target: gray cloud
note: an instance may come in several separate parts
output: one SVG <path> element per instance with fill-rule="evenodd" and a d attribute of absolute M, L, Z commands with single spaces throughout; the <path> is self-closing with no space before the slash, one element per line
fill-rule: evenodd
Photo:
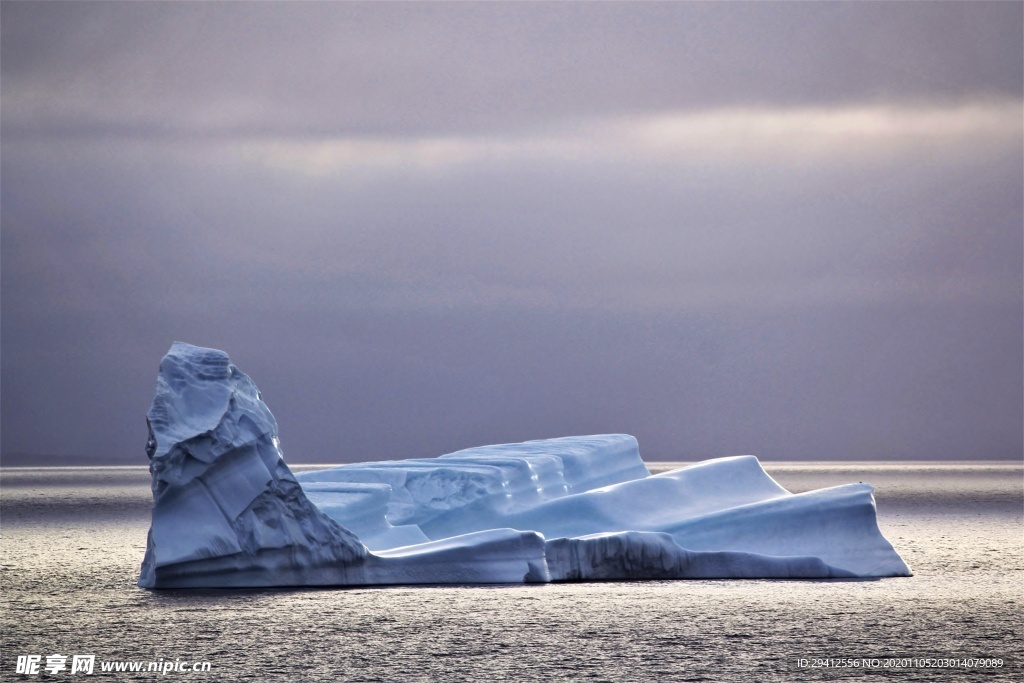
<path fill-rule="evenodd" d="M 696 458 L 744 451 L 772 458 L 1021 457 L 1024 128 L 1021 123 L 1021 5 L 1013 3 L 544 3 L 4 3 L 2 19 L 2 242 L 3 452 L 49 452 L 141 459 L 146 411 L 159 358 L 174 339 L 223 348 L 258 383 L 281 422 L 285 449 L 298 462 L 430 455 L 482 443 L 601 431 L 633 432 L 651 457 Z"/>
<path fill-rule="evenodd" d="M 6 134 L 117 136 L 361 136 L 507 130 L 571 123 L 580 116 L 731 106 L 818 104 L 1021 97 L 1021 8 L 1013 3 L 824 3 L 733 5 L 726 3 L 398 3 L 238 4 L 216 3 L 51 3 L 44 7 L 15 2 L 4 4 L 3 51 Z"/>

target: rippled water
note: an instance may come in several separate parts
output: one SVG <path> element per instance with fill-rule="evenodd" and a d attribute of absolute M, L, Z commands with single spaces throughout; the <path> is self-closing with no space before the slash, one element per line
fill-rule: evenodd
<path fill-rule="evenodd" d="M 116 674 L 118 680 L 423 681 L 524 681 L 560 679 L 606 681 L 765 681 L 875 679 L 917 681 L 1024 680 L 1024 496 L 1020 463 L 774 463 L 765 467 L 780 483 L 795 492 L 857 480 L 875 484 L 881 529 L 915 572 L 915 577 L 883 580 L 622 582 L 488 587 L 477 586 L 315 590 L 147 591 L 135 586 L 145 544 L 150 498 L 145 468 L 25 468 L 0 470 L 0 592 L 0 680 L 80 679 L 82 674 L 15 675 L 17 655 L 94 654 L 97 660 L 210 661 L 210 673 Z M 1002 657 L 1002 669 L 909 668 L 889 670 L 800 668 L 799 659 Z"/>

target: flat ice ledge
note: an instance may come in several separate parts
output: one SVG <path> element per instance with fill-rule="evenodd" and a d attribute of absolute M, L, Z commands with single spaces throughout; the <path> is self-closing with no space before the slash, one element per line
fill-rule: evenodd
<path fill-rule="evenodd" d="M 510 523 L 547 502 L 619 483 L 651 476 L 640 457 L 636 439 L 630 435 L 615 434 L 560 438 L 471 448 L 435 458 L 353 464 L 296 475 L 303 488 L 332 519 L 356 532 L 372 550 L 401 546 L 411 527 L 424 535 L 423 540 L 435 540 L 472 532 L 505 527 L 538 530 L 534 526 Z M 366 487 L 361 498 L 355 496 L 357 489 L 347 489 L 348 505 L 333 505 L 324 493 L 330 486 Z"/>
<path fill-rule="evenodd" d="M 147 414 L 154 501 L 153 516 L 139 583 L 149 588 L 547 582 L 552 581 L 701 578 L 810 578 L 908 576 L 911 571 L 878 530 L 871 486 L 858 484 L 793 495 L 770 478 L 753 456 L 724 457 L 651 477 L 632 436 L 618 434 L 572 437 L 472 448 L 436 458 L 355 464 L 293 476 L 282 457 L 277 424 L 252 381 L 219 351 L 176 342 L 161 363 L 153 404 Z"/>

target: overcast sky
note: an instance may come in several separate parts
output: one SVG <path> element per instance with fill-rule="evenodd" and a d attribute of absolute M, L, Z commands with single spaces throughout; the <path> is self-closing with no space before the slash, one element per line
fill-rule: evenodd
<path fill-rule="evenodd" d="M 1022 2 L 776 3 L 3 3 L 0 7 L 2 367 L 2 452 L 97 456 L 145 465 L 145 420 L 160 359 L 175 339 L 223 349 L 256 382 L 278 420 L 286 459 L 298 463 L 432 456 L 473 445 L 589 433 L 634 433 L 647 459 L 691 460 L 745 452 L 767 459 L 1021 458 L 1024 405 L 1024 197 L 1024 18 Z"/>

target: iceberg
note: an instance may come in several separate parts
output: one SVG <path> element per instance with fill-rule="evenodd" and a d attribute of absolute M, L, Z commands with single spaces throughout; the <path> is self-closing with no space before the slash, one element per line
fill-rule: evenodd
<path fill-rule="evenodd" d="M 910 576 L 910 569 L 878 529 L 872 486 L 858 483 L 794 495 L 775 482 L 752 455 L 719 458 L 651 476 L 633 436 L 618 434 L 567 437 L 473 448 L 433 458 L 351 464 L 293 475 L 283 458 L 277 423 L 252 380 L 233 365 L 224 351 L 175 342 L 161 361 L 154 398 L 146 417 L 154 509 L 138 585 L 150 588 L 395 585 L 663 579 L 752 578 L 812 579 Z"/>

